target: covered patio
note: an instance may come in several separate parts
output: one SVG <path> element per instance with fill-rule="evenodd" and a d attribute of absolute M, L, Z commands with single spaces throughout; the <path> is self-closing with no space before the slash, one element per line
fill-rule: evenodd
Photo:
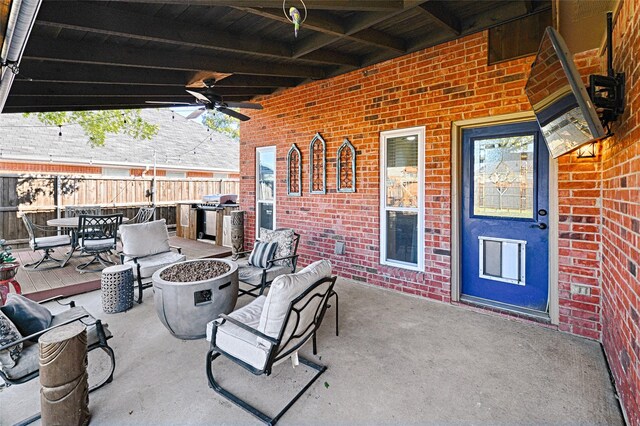
<path fill-rule="evenodd" d="M 536 326 L 385 290 L 340 278 L 336 287 L 340 295 L 340 337 L 335 336 L 333 307 L 328 310 L 318 340 L 318 357 L 312 356 L 310 347 L 305 347 L 301 353 L 330 366 L 327 371 L 281 420 L 281 424 L 479 424 L 565 424 L 624 425 L 599 343 Z M 100 315 L 115 335 L 111 340 L 117 359 L 113 382 L 90 395 L 91 425 L 125 424 L 253 424 L 255 419 L 220 397 L 208 387 L 204 369 L 207 342 L 203 340 L 179 340 L 171 336 L 155 316 L 152 292 L 147 292 L 142 304 L 125 313 Z M 271 377 L 255 376 L 225 361 L 216 370 L 222 382 L 259 402 L 258 407 L 265 409 L 281 406 L 297 390 L 298 382 L 312 374 L 303 366 L 292 369 L 289 361 L 278 366 Z M 27 384 L 0 390 L 0 424 L 11 424 L 32 414 L 39 405 L 39 386 L 36 380 Z M 96 314 L 101 314 L 99 291 L 75 296 L 74 300 Z"/>
<path fill-rule="evenodd" d="M 328 259 L 339 282 L 341 334 L 335 337 L 331 308 L 319 333 L 319 355 L 330 368 L 281 421 L 291 423 L 579 423 L 640 425 L 640 92 L 640 2 L 636 0 L 520 0 L 502 1 L 430 0 L 180 1 L 176 0 L 86 1 L 25 0 L 0 4 L 0 23 L 8 22 L 0 84 L 0 105 L 2 113 L 101 110 L 185 105 L 240 118 L 240 208 L 245 212 L 244 235 L 247 249 L 266 231 L 288 227 L 300 234 L 299 267 Z M 113 383 L 90 396 L 94 423 L 247 423 L 252 419 L 208 389 L 203 367 L 206 341 L 175 341 L 154 317 L 151 291 L 143 304 L 121 315 L 101 316 L 99 292 L 78 295 L 77 300 L 111 325 L 118 364 Z M 589 142 L 556 153 L 548 140 L 560 127 L 545 131 L 539 111 L 565 98 L 566 92 L 579 97 L 597 132 L 575 117 L 548 113 Z M 229 382 L 251 392 L 259 382 L 256 398 L 279 398 L 305 371 L 284 363 L 267 380 L 225 367 Z M 557 69 L 569 82 L 537 102 L 530 96 L 532 65 L 547 63 L 540 41 L 562 36 L 568 46 L 554 45 Z M 0 391 L 0 423 L 10 423 L 29 414 L 37 397 L 37 383 Z M 594 108 L 602 77 L 625 82 L 624 93 L 616 107 Z M 612 12 L 608 45 L 605 12 Z M 250 108 L 228 113 L 246 101 Z"/>

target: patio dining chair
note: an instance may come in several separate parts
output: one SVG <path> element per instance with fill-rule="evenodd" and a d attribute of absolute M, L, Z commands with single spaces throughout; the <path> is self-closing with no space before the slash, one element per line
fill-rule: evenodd
<path fill-rule="evenodd" d="M 206 358 L 206 372 L 210 387 L 224 397 L 264 422 L 271 425 L 275 424 L 280 418 L 317 379 L 327 368 L 299 355 L 298 350 L 311 339 L 313 343 L 313 353 L 316 354 L 316 333 L 321 324 L 336 278 L 331 276 L 331 266 L 328 261 L 322 260 L 314 263 L 295 274 L 282 275 L 275 279 L 267 296 L 260 296 L 247 305 L 227 315 L 223 314 L 217 319 L 207 324 L 207 338 L 211 343 Z M 273 366 L 290 358 L 294 366 L 300 362 L 314 370 L 315 374 L 291 400 L 275 416 L 270 416 L 228 390 L 221 387 L 214 377 L 212 370 L 212 364 L 221 354 L 255 375 L 271 375 Z"/>
<path fill-rule="evenodd" d="M 103 324 L 100 319 L 94 317 L 82 307 L 75 306 L 74 302 L 63 303 L 59 300 L 64 296 L 59 296 L 39 302 L 35 302 L 20 295 L 10 294 L 6 304 L 0 308 L 0 345 L 0 383 L 0 389 L 29 382 L 39 376 L 39 351 L 38 338 L 49 331 L 80 320 L 86 327 L 88 357 L 90 366 L 89 373 L 90 393 L 112 381 L 115 368 L 115 357 L 113 349 L 109 346 L 108 341 L 112 336 L 107 324 Z M 42 303 L 55 301 L 61 305 L 70 307 L 55 315 Z M 40 412 L 20 422 L 19 424 L 28 424 L 40 418 Z M 91 352 L 101 348 L 101 352 Z"/>
<path fill-rule="evenodd" d="M 123 222 L 123 226 L 124 225 L 139 223 L 145 223 L 150 221 L 153 217 L 155 211 L 155 207 L 140 207 L 138 211 L 134 217 L 128 220 Z"/>
<path fill-rule="evenodd" d="M 122 220 L 122 214 L 116 214 L 112 215 L 97 216 L 83 215 L 79 216 L 78 239 L 78 243 L 81 253 L 93 256 L 89 261 L 77 266 L 76 270 L 80 272 L 99 272 L 107 266 L 117 264 L 108 258 L 112 251 L 116 249 L 117 239 L 117 232 Z M 95 268 L 88 268 L 93 264 L 99 264 L 102 266 Z"/>
<path fill-rule="evenodd" d="M 59 235 L 41 236 L 37 237 L 35 233 L 57 233 L 57 228 L 54 227 L 44 226 L 34 224 L 27 214 L 23 214 L 22 219 L 29 236 L 29 245 L 33 251 L 37 251 L 42 250 L 45 254 L 36 262 L 25 264 L 21 267 L 29 271 L 42 270 L 47 270 L 65 266 L 68 258 L 62 259 L 58 259 L 52 256 L 52 252 L 57 248 L 67 246 L 71 247 L 72 243 L 72 237 L 68 235 Z"/>
<path fill-rule="evenodd" d="M 298 258 L 297 251 L 300 239 L 300 235 L 290 228 L 280 228 L 273 231 L 264 229 L 261 232 L 261 236 L 254 245 L 254 250 L 237 253 L 240 255 L 249 255 L 247 259 L 237 260 L 239 281 L 249 287 L 248 289 L 240 287 L 239 292 L 239 296 L 248 295 L 256 297 L 263 294 L 265 290 L 275 278 L 281 275 L 291 273 L 295 271 Z M 262 246 L 257 243 L 276 243 L 275 253 L 270 257 L 256 262 L 255 258 L 260 256 L 250 256 L 253 251 L 259 250 Z"/>

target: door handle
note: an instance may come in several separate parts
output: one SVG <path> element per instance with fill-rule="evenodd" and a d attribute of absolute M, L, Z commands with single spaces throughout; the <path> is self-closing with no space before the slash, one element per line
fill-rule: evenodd
<path fill-rule="evenodd" d="M 539 223 L 531 225 L 531 228 L 536 228 L 536 227 L 542 230 L 547 229 L 547 224 L 540 222 L 542 223 Z"/>

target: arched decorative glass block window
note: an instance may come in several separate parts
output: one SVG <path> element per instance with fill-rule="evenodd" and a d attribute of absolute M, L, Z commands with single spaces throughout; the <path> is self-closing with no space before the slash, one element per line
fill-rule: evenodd
<path fill-rule="evenodd" d="M 356 191 L 356 150 L 349 140 L 346 137 L 337 152 L 336 162 L 337 164 L 337 192 L 351 193 Z"/>
<path fill-rule="evenodd" d="M 320 134 L 316 133 L 310 144 L 310 163 L 309 167 L 310 173 L 310 181 L 309 185 L 311 194 L 326 194 L 326 144 Z"/>
<path fill-rule="evenodd" d="M 302 196 L 302 190 L 301 186 L 302 182 L 301 159 L 301 153 L 295 144 L 292 144 L 287 156 L 287 190 L 289 196 Z"/>

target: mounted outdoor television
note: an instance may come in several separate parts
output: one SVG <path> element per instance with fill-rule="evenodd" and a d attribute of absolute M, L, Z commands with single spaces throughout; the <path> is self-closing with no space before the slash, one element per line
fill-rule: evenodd
<path fill-rule="evenodd" d="M 596 112 L 564 41 L 558 32 L 553 27 L 547 27 L 542 40 L 525 89 L 550 152 L 553 158 L 557 157 L 573 150 L 586 143 L 603 138 L 606 134 Z"/>

